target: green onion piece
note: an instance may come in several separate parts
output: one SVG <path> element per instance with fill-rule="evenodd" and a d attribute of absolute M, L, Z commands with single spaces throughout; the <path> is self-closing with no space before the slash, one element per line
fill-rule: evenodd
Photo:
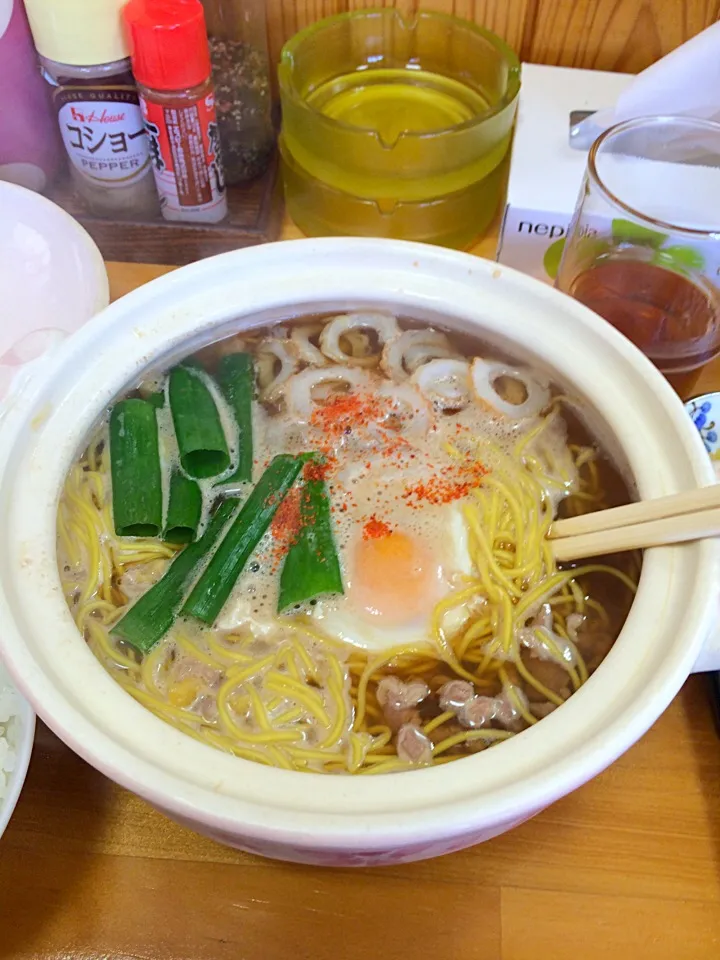
<path fill-rule="evenodd" d="M 124 616 L 111 630 L 112 635 L 125 641 L 144 654 L 150 651 L 170 629 L 178 615 L 188 586 L 218 541 L 239 503 L 238 499 L 229 499 L 222 502 L 214 514 L 200 539 L 181 550 L 176 556 L 162 578 L 137 600 Z"/>
<path fill-rule="evenodd" d="M 180 471 L 173 471 L 170 483 L 169 502 L 163 538 L 166 542 L 184 544 L 194 541 L 202 512 L 202 495 L 198 484 L 194 481 L 185 477 Z"/>
<path fill-rule="evenodd" d="M 156 537 L 161 530 L 163 504 L 158 429 L 155 408 L 149 402 L 134 398 L 120 401 L 112 409 L 109 427 L 114 528 L 117 536 L 142 537 Z"/>
<path fill-rule="evenodd" d="M 192 616 L 207 624 L 213 624 L 228 598 L 245 565 L 269 526 L 283 499 L 296 480 L 304 463 L 304 458 L 281 454 L 274 458 L 257 483 L 190 595 L 183 608 L 183 612 Z"/>
<path fill-rule="evenodd" d="M 237 468 L 229 479 L 222 482 L 251 482 L 253 470 L 253 444 L 252 405 L 254 394 L 254 371 L 252 356 L 245 352 L 225 356 L 221 361 L 216 372 L 216 379 L 234 415 L 238 427 L 239 439 L 239 460 Z"/>
<path fill-rule="evenodd" d="M 164 391 L 158 391 L 151 394 L 146 398 L 148 402 L 152 404 L 156 409 L 160 409 L 164 408 L 165 404 L 165 395 Z"/>
<path fill-rule="evenodd" d="M 310 480 L 305 483 L 301 496 L 301 515 L 302 525 L 298 539 L 290 548 L 285 560 L 281 574 L 278 607 L 278 613 L 323 594 L 340 594 L 344 592 L 341 572 L 333 534 L 329 498 L 326 486 L 323 480 Z"/>
<path fill-rule="evenodd" d="M 226 471 L 231 464 L 226 440 L 215 401 L 200 371 L 194 367 L 182 365 L 172 369 L 169 378 L 169 401 L 183 470 L 189 477 L 200 478 L 214 477 Z"/>

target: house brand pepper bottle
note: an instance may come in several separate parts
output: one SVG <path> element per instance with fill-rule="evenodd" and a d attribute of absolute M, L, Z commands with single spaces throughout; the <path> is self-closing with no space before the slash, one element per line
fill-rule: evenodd
<path fill-rule="evenodd" d="M 133 80 L 121 16 L 122 0 L 24 0 L 44 76 L 49 85 L 75 188 L 93 213 L 116 218 L 145 218 L 157 213 L 158 205 L 150 161 L 149 144 L 144 128 L 137 91 Z"/>

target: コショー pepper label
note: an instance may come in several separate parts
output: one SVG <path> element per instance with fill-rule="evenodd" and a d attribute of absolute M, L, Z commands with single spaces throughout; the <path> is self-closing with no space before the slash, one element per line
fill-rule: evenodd
<path fill-rule="evenodd" d="M 94 88 L 75 84 L 55 86 L 53 99 L 57 109 L 60 132 L 69 158 L 76 170 L 91 181 L 101 182 L 110 189 L 115 184 L 124 186 L 139 179 L 147 173 L 150 162 L 149 141 L 145 131 L 137 93 L 133 88 L 123 85 Z"/>

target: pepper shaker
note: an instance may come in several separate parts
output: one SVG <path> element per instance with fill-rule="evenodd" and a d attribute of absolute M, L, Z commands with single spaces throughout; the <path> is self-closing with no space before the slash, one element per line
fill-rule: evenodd
<path fill-rule="evenodd" d="M 246 181 L 261 175 L 267 167 L 274 148 L 275 136 L 272 118 L 272 105 L 265 0 L 202 0 L 207 23 L 216 95 L 216 104 L 226 180 L 230 185 Z"/>
<path fill-rule="evenodd" d="M 24 0 L 44 76 L 50 87 L 61 135 L 70 163 L 70 173 L 77 191 L 93 213 L 118 218 L 145 218 L 158 212 L 158 203 L 153 181 L 148 140 L 144 128 L 121 20 L 121 10 L 124 0 Z"/>

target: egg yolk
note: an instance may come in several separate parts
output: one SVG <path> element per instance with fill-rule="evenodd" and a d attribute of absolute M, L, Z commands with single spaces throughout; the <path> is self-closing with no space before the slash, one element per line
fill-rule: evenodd
<path fill-rule="evenodd" d="M 358 541 L 354 553 L 353 571 L 348 593 L 356 607 L 389 625 L 406 623 L 433 604 L 437 593 L 439 570 L 431 552 L 423 543 L 399 531 L 394 531 L 380 538 Z"/>

